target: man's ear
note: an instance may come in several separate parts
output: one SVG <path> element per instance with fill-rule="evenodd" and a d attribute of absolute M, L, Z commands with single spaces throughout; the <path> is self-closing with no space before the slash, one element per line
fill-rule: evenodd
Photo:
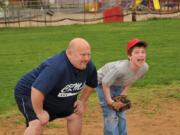
<path fill-rule="evenodd" d="M 72 55 L 72 53 L 70 49 L 68 50 L 67 51 L 67 55 L 70 56 Z"/>

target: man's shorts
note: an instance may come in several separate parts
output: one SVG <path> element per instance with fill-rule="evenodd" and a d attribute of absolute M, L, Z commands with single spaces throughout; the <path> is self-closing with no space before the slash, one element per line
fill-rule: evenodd
<path fill-rule="evenodd" d="M 33 109 L 32 102 L 31 103 L 31 98 L 29 97 L 25 97 L 21 98 L 19 97 L 15 97 L 18 107 L 21 112 L 24 116 L 26 120 L 26 125 L 28 128 L 30 121 L 38 119 L 38 118 L 35 113 Z M 54 108 L 53 106 L 54 110 L 52 110 L 52 107 L 50 104 L 48 105 L 49 104 L 44 104 L 44 110 L 46 110 L 49 114 L 50 118 L 50 122 L 51 121 L 57 118 L 63 118 L 68 116 L 72 114 L 73 112 L 74 114 L 74 107 L 72 106 L 68 107 L 68 110 L 66 107 L 66 110 L 62 109 L 64 110 L 60 109 L 63 111 L 57 110 L 59 111 L 58 113 L 54 111 L 57 108 Z M 58 108 L 62 107 L 63 109 L 63 106 L 62 106 L 58 107 Z"/>

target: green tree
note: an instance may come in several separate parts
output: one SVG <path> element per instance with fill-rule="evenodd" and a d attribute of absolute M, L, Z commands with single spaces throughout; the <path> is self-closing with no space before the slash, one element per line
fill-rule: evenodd
<path fill-rule="evenodd" d="M 0 0 L 0 7 L 3 8 L 7 6 L 8 6 L 9 2 L 9 0 Z"/>

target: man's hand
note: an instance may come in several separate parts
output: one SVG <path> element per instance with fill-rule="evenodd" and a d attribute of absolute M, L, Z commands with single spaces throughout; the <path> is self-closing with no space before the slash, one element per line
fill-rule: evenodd
<path fill-rule="evenodd" d="M 49 121 L 49 115 L 47 111 L 43 110 L 40 114 L 37 114 L 37 118 L 38 117 L 40 121 L 42 126 L 45 126 Z"/>
<path fill-rule="evenodd" d="M 84 113 L 85 109 L 85 103 L 83 101 L 77 100 L 74 104 L 74 109 L 75 107 L 74 112 L 75 113 L 78 115 L 82 115 L 80 114 Z"/>

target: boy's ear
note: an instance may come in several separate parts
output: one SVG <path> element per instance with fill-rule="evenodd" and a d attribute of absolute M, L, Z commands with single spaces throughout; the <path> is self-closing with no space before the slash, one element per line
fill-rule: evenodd
<path fill-rule="evenodd" d="M 131 55 L 129 53 L 128 55 L 128 59 L 130 60 L 131 59 Z"/>

